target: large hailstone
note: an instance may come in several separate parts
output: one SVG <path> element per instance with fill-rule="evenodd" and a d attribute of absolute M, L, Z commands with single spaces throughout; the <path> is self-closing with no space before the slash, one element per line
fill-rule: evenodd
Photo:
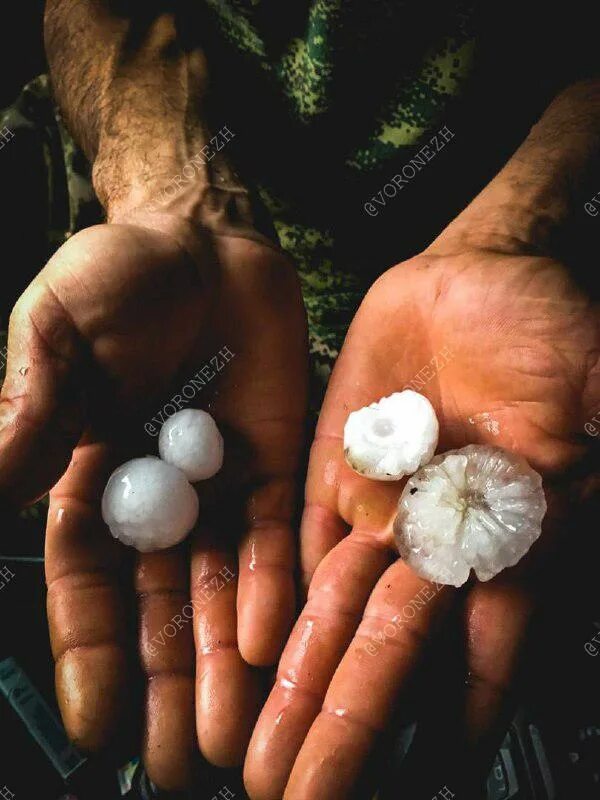
<path fill-rule="evenodd" d="M 369 478 L 384 481 L 394 481 L 411 474 L 431 459 L 437 446 L 439 431 L 438 421 L 433 407 L 427 398 L 413 390 L 405 390 L 391 395 L 351 413 L 348 418 L 344 430 L 344 451 L 347 463 L 357 472 Z"/>
<path fill-rule="evenodd" d="M 224 448 L 223 439 L 213 418 L 205 411 L 193 409 L 185 409 L 176 413 L 165 422 L 159 436 L 159 452 L 162 459 L 182 470 L 190 481 L 194 482 L 210 478 L 220 470 L 223 464 Z"/>
<path fill-rule="evenodd" d="M 409 479 L 399 500 L 399 510 L 394 525 L 396 543 L 401 556 L 419 576 L 440 583 L 459 586 L 466 582 L 472 568 L 481 581 L 489 580 L 502 570 L 515 564 L 523 557 L 540 535 L 542 520 L 547 508 L 540 475 L 531 468 L 523 458 L 497 447 L 470 445 L 463 448 L 439 455 Z"/>
<path fill-rule="evenodd" d="M 197 494 L 181 470 L 152 456 L 130 460 L 114 471 L 108 481 L 102 499 L 102 515 L 113 536 L 125 544 L 135 547 L 139 552 L 149 552 L 174 546 L 183 540 L 193 527 L 197 519 L 199 507 Z"/>

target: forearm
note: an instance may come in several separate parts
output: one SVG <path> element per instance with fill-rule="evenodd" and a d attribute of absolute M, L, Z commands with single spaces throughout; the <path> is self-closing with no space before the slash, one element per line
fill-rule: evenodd
<path fill-rule="evenodd" d="M 556 97 L 523 143 L 500 172 L 456 219 L 434 243 L 434 247 L 461 244 L 494 246 L 518 249 L 524 245 L 549 251 L 568 227 L 570 222 L 582 209 L 595 177 L 600 183 L 600 79 L 573 85 Z"/>
<path fill-rule="evenodd" d="M 246 205 L 245 194 L 222 152 L 210 144 L 214 134 L 208 120 L 208 70 L 202 47 L 189 47 L 189 30 L 185 46 L 180 39 L 182 24 L 174 9 L 182 4 L 162 2 L 161 13 L 135 10 L 119 15 L 110 9 L 117 4 L 99 0 L 48 0 L 46 9 L 45 38 L 54 91 L 69 128 L 93 164 L 94 187 L 111 220 L 121 219 L 137 208 L 144 207 L 178 212 L 192 217 L 209 193 L 229 191 L 240 195 L 239 204 Z M 193 158 L 193 180 L 179 180 L 176 193 L 163 191 Z"/>

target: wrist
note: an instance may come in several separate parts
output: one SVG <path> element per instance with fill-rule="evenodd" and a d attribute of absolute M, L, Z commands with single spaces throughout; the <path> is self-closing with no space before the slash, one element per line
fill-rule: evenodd
<path fill-rule="evenodd" d="M 195 148 L 187 147 L 189 156 L 149 159 L 161 165 L 160 172 L 149 174 L 132 168 L 136 157 L 128 155 L 128 162 L 115 166 L 113 156 L 106 158 L 100 153 L 94 164 L 94 186 L 106 210 L 107 222 L 115 224 L 138 224 L 159 229 L 179 227 L 205 231 L 217 235 L 247 238 L 273 246 L 273 233 L 257 206 L 257 202 L 232 166 L 226 150 L 229 143 L 236 135 L 226 126 L 222 126 L 215 136 L 195 136 Z M 137 177 L 130 179 L 124 177 L 132 174 Z"/>
<path fill-rule="evenodd" d="M 224 125 L 214 136 L 206 131 L 195 133 L 190 143 L 174 137 L 170 142 L 151 135 L 147 137 L 142 148 L 132 150 L 126 141 L 112 139 L 100 147 L 93 169 L 93 182 L 96 193 L 105 209 L 109 222 L 117 222 L 136 211 L 176 214 L 190 216 L 203 206 L 216 204 L 216 199 L 220 194 L 229 196 L 248 195 L 223 152 L 235 135 Z"/>
<path fill-rule="evenodd" d="M 591 81 L 571 87 L 554 100 L 540 121 L 534 126 L 525 140 L 501 171 L 442 233 L 432 245 L 432 249 L 476 247 L 515 253 L 534 253 L 552 255 L 565 248 L 571 223 L 587 196 L 586 186 L 594 174 L 598 175 L 598 154 L 600 146 L 600 81 Z"/>
<path fill-rule="evenodd" d="M 501 172 L 441 234 L 432 245 L 433 249 L 447 248 L 458 249 L 469 249 L 480 248 L 510 253 L 548 254 L 553 251 L 563 226 L 569 216 L 569 205 L 564 194 L 529 180 L 524 174 L 512 169 L 512 163 L 511 168 Z"/>

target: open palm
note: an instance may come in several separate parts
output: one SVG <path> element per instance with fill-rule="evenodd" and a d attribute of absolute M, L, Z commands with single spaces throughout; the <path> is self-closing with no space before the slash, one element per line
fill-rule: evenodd
<path fill-rule="evenodd" d="M 260 699 L 257 670 L 250 666 L 275 663 L 291 626 L 295 607 L 293 580 L 295 550 L 291 527 L 297 470 L 303 443 L 306 390 L 306 342 L 304 312 L 293 266 L 274 248 L 247 239 L 213 236 L 163 218 L 159 230 L 145 225 L 103 225 L 80 232 L 61 248 L 20 299 L 11 317 L 7 376 L 0 402 L 0 495 L 17 505 L 31 501 L 51 488 L 46 544 L 48 611 L 60 708 L 69 734 L 81 747 L 95 749 L 110 744 L 124 718 L 131 717 L 134 689 L 136 638 L 145 680 L 145 761 L 151 779 L 166 789 L 182 787 L 189 781 L 196 736 L 205 756 L 217 764 L 230 765 L 242 762 Z M 198 374 L 207 382 L 185 405 L 209 408 L 225 435 L 226 457 L 222 474 L 202 487 L 200 521 L 189 542 L 165 552 L 140 555 L 112 540 L 100 516 L 100 499 L 107 477 L 117 464 L 134 455 L 157 454 L 157 433 L 162 407 Z M 128 626 L 126 610 L 131 588 L 137 593 L 138 625 Z"/>
<path fill-rule="evenodd" d="M 343 460 L 342 431 L 348 413 L 405 387 L 419 388 L 433 403 L 440 421 L 440 451 L 482 441 L 521 453 L 546 479 L 547 487 L 586 456 L 584 425 L 600 404 L 600 334 L 597 313 L 560 264 L 550 259 L 473 249 L 444 256 L 434 249 L 386 272 L 372 287 L 355 317 L 331 379 L 312 448 L 301 537 L 302 568 L 309 597 L 281 658 L 276 682 L 255 729 L 245 767 L 246 784 L 253 800 L 342 798 L 349 796 L 378 734 L 385 728 L 401 691 L 415 667 L 434 626 L 456 597 L 455 589 L 434 590 L 398 559 L 390 530 L 402 484 L 376 483 L 353 473 Z M 467 665 L 471 678 L 465 700 L 466 738 L 484 760 L 489 759 L 534 598 L 526 567 L 543 555 L 545 534 L 524 563 L 487 583 L 473 585 L 466 599 L 464 614 Z M 409 604 L 417 595 L 428 598 L 415 614 Z"/>

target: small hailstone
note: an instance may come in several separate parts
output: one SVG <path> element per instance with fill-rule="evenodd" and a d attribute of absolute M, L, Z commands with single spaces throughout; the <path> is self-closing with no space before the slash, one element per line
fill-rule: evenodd
<path fill-rule="evenodd" d="M 546 503 L 540 475 L 531 468 L 523 458 L 497 447 L 470 445 L 437 456 L 408 480 L 399 501 L 399 510 L 394 525 L 395 539 L 401 556 L 419 576 L 440 583 L 459 586 L 466 582 L 472 568 L 481 582 L 489 580 L 505 568 L 514 565 L 524 556 L 541 533 L 541 524 L 546 511 Z"/>
<path fill-rule="evenodd" d="M 223 439 L 213 418 L 205 411 L 193 409 L 185 409 L 176 413 L 165 422 L 159 435 L 159 452 L 162 459 L 182 470 L 190 481 L 194 482 L 207 479 L 216 474 L 222 468 L 224 448 Z"/>
<path fill-rule="evenodd" d="M 139 552 L 149 552 L 174 546 L 183 540 L 193 527 L 197 519 L 199 507 L 197 494 L 182 471 L 152 456 L 129 460 L 114 471 L 108 480 L 102 499 L 102 515 L 113 536 L 125 544 L 135 547 Z"/>
<path fill-rule="evenodd" d="M 347 463 L 358 473 L 375 480 L 394 481 L 411 474 L 431 459 L 437 446 L 439 431 L 438 421 L 432 405 L 426 397 L 410 389 L 389 396 L 351 413 L 348 418 L 344 430 L 344 451 Z"/>

